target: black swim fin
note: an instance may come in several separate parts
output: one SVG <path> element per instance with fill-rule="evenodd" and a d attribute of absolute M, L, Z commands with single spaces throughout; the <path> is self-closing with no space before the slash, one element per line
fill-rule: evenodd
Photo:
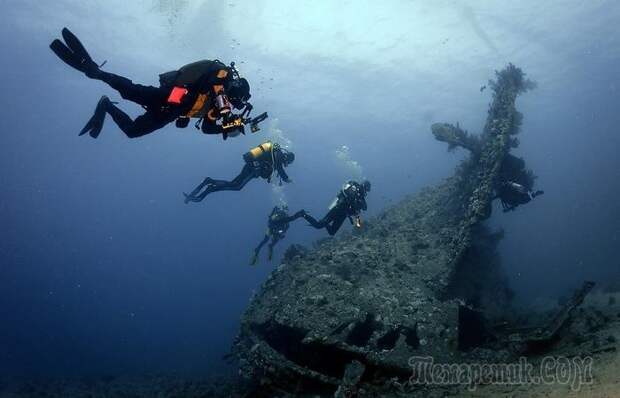
<path fill-rule="evenodd" d="M 51 50 L 63 61 L 70 66 L 78 70 L 82 71 L 82 64 L 80 60 L 76 56 L 65 44 L 58 39 L 55 39 L 50 45 Z"/>
<path fill-rule="evenodd" d="M 80 130 L 79 137 L 87 133 L 93 138 L 97 139 L 102 130 L 108 105 L 112 103 L 107 96 L 102 96 L 97 105 L 94 114 L 81 131 Z"/>
<path fill-rule="evenodd" d="M 94 62 L 83 45 L 80 41 L 67 27 L 62 29 L 62 35 L 65 42 L 68 47 L 72 50 L 74 54 L 85 62 Z"/>
<path fill-rule="evenodd" d="M 70 31 L 66 28 L 63 28 L 62 35 L 65 43 L 58 39 L 55 39 L 50 45 L 50 49 L 63 61 L 68 65 L 84 73 L 89 77 L 94 78 L 99 71 L 99 66 L 92 59 L 78 38 Z"/>

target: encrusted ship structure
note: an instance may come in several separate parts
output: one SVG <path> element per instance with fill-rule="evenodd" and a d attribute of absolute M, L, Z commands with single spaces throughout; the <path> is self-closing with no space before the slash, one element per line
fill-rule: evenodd
<path fill-rule="evenodd" d="M 401 388 L 412 376 L 411 357 L 432 356 L 436 362 L 455 363 L 471 360 L 509 360 L 526 350 L 529 341 L 549 339 L 559 330 L 574 307 L 580 303 L 579 297 L 553 321 L 552 330 L 525 331 L 512 328 L 496 329 L 490 325 L 499 322 L 510 308 L 511 292 L 502 273 L 496 247 L 503 233 L 490 231 L 483 222 L 490 217 L 496 183 L 513 163 L 523 170 L 525 162 L 509 154 L 518 144 L 517 136 L 522 118 L 515 105 L 517 97 L 534 86 L 519 68 L 508 64 L 490 84 L 493 94 L 484 131 L 473 136 L 457 125 L 435 124 L 431 129 L 437 140 L 469 150 L 469 157 L 458 166 L 454 175 L 435 187 L 428 188 L 388 209 L 366 224 L 363 230 L 320 242 L 311 250 L 298 246 L 290 247 L 281 263 L 264 283 L 241 319 L 241 329 L 233 350 L 239 360 L 241 373 L 259 386 L 254 396 L 276 396 L 314 394 L 324 396 L 354 396 L 351 391 Z"/>

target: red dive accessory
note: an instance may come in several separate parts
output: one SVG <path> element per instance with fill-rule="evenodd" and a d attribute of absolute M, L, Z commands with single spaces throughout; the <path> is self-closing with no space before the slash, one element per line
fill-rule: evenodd
<path fill-rule="evenodd" d="M 174 104 L 179 105 L 183 102 L 183 98 L 188 94 L 189 90 L 183 87 L 178 87 L 174 86 L 167 100 L 168 104 Z"/>

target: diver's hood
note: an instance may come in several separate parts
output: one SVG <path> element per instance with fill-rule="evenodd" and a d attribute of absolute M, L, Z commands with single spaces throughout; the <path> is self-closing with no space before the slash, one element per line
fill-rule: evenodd
<path fill-rule="evenodd" d="M 244 78 L 235 78 L 227 83 L 225 87 L 226 93 L 231 103 L 238 109 L 242 109 L 250 98 L 251 98 L 249 82 Z"/>

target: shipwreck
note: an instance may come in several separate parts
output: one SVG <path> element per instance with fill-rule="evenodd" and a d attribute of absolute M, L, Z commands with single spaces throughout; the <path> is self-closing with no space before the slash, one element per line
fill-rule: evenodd
<path fill-rule="evenodd" d="M 310 250 L 296 245 L 289 248 L 280 266 L 275 269 L 252 300 L 242 318 L 240 332 L 232 349 L 239 361 L 241 374 L 256 383 L 256 392 L 252 396 L 282 396 L 308 393 L 327 396 L 354 396 L 353 391 L 401 388 L 412 378 L 411 357 L 430 356 L 437 362 L 456 363 L 472 360 L 507 360 L 523 353 L 530 345 L 551 339 L 560 329 L 574 307 L 578 305 L 591 286 L 587 285 L 547 327 L 524 330 L 512 326 L 497 327 L 510 305 L 512 293 L 502 272 L 496 247 L 503 233 L 491 231 L 485 224 L 492 212 L 495 185 L 502 175 L 515 167 L 524 170 L 524 162 L 509 153 L 520 143 L 516 140 L 523 119 L 516 107 L 517 97 L 535 86 L 517 66 L 507 65 L 489 85 L 493 93 L 484 130 L 479 134 L 470 134 L 457 125 L 435 123 L 431 129 L 437 140 L 448 143 L 450 149 L 463 148 L 470 154 L 457 168 L 454 175 L 382 212 L 361 231 L 322 241 Z M 532 183 L 534 174 L 526 172 Z"/>

